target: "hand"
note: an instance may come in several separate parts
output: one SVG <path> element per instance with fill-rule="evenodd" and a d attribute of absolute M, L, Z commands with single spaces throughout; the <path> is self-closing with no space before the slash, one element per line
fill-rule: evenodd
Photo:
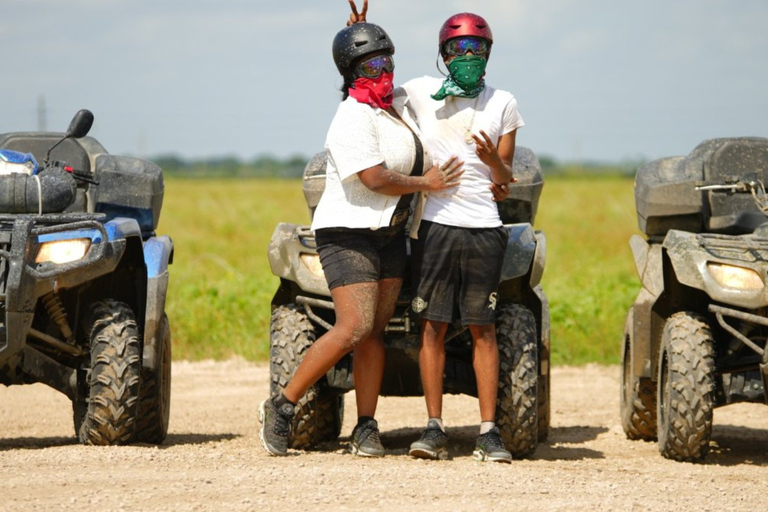
<path fill-rule="evenodd" d="M 508 184 L 500 184 L 492 183 L 490 187 L 493 195 L 493 200 L 496 202 L 500 202 L 507 198 L 510 192 L 510 188 Z"/>
<path fill-rule="evenodd" d="M 362 12 L 358 14 L 356 6 L 354 0 L 348 0 L 351 8 L 352 12 L 348 21 L 347 22 L 347 26 L 351 26 L 357 23 L 362 23 L 366 22 L 366 18 L 368 7 L 368 0 L 364 0 Z"/>
<path fill-rule="evenodd" d="M 503 163 L 499 155 L 497 147 L 495 145 L 488 135 L 482 130 L 480 130 L 481 138 L 474 134 L 471 135 L 476 144 L 476 149 L 475 151 L 480 160 L 485 164 L 492 168 L 499 166 L 503 166 Z"/>
<path fill-rule="evenodd" d="M 451 159 L 441 165 L 435 165 L 423 175 L 427 180 L 427 191 L 437 191 L 458 186 L 460 182 L 459 178 L 464 173 L 463 166 L 464 162 L 459 160 L 457 156 L 453 156 Z"/>

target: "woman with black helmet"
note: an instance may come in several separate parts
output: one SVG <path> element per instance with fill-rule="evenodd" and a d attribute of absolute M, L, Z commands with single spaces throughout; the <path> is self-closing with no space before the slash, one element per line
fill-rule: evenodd
<path fill-rule="evenodd" d="M 421 334 L 420 367 L 428 414 L 427 426 L 420 439 L 412 444 L 409 453 L 418 458 L 443 459 L 448 458 L 447 441 L 442 419 L 442 401 L 445 358 L 445 332 L 457 309 L 461 324 L 468 327 L 473 339 L 473 364 L 476 376 L 481 419 L 474 458 L 483 461 L 511 462 L 512 456 L 505 448 L 495 421 L 499 367 L 499 356 L 495 330 L 496 291 L 499 281 L 508 235 L 503 227 L 495 201 L 501 188 L 513 181 L 512 167 L 517 129 L 524 125 L 513 94 L 486 85 L 484 78 L 494 37 L 486 20 L 474 13 L 459 13 L 447 19 L 439 31 L 439 53 L 449 72 L 444 78 L 423 77 L 409 81 L 395 91 L 394 107 L 406 119 L 417 119 L 422 140 L 436 162 L 456 154 L 466 163 L 460 185 L 452 194 L 430 193 L 411 229 L 413 261 L 419 280 L 418 289 L 412 303 L 413 310 L 421 315 Z M 366 0 L 361 14 L 356 13 L 354 0 L 349 0 L 352 10 L 349 23 L 365 22 Z"/>
<path fill-rule="evenodd" d="M 296 403 L 312 385 L 346 354 L 353 351 L 358 419 L 350 444 L 353 454 L 372 457 L 384 456 L 375 415 L 384 366 L 383 331 L 393 312 L 402 281 L 406 260 L 405 229 L 411 198 L 415 192 L 443 190 L 457 185 L 462 163 L 454 157 L 441 166 L 432 166 L 424 156 L 420 141 L 391 107 L 393 95 L 394 45 L 384 30 L 375 24 L 361 23 L 342 29 L 333 40 L 333 58 L 343 79 L 343 99 L 328 130 L 325 147 L 327 156 L 326 187 L 313 216 L 312 228 L 316 233 L 317 249 L 334 304 L 336 315 L 335 326 L 312 345 L 281 395 L 268 398 L 260 405 L 259 416 L 263 424 L 259 434 L 264 447 L 271 455 L 285 455 Z"/>

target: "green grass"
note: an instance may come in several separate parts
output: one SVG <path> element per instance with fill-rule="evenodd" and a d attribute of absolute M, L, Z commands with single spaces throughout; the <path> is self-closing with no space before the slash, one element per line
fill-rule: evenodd
<path fill-rule="evenodd" d="M 193 180 L 167 179 L 163 210 L 157 233 L 170 235 L 174 241 L 175 254 L 171 272 L 167 310 L 171 321 L 174 358 L 183 359 L 225 358 L 238 355 L 250 360 L 264 360 L 268 353 L 270 302 L 279 281 L 271 274 L 267 258 L 267 246 L 277 222 L 308 222 L 309 216 L 305 205 L 299 180 Z"/>
<path fill-rule="evenodd" d="M 167 309 L 172 325 L 174 359 L 220 359 L 237 355 L 249 360 L 264 360 L 268 353 L 270 302 L 279 281 L 271 273 L 267 259 L 268 242 L 278 222 L 306 223 L 309 219 L 299 180 L 188 180 L 166 179 L 165 200 L 158 233 L 171 236 L 175 245 Z M 615 363 L 619 360 L 620 341 L 626 311 L 640 288 L 627 239 L 637 231 L 631 180 L 611 177 L 593 178 L 548 178 L 542 194 L 535 227 L 545 232 L 547 239 L 547 260 L 543 283 L 551 307 L 552 362 L 556 364 Z"/>
<path fill-rule="evenodd" d="M 620 359 L 620 344 L 626 314 L 640 287 L 628 241 L 631 235 L 638 232 L 634 204 L 633 183 L 631 179 L 614 177 L 547 179 L 542 195 L 535 226 L 547 235 L 547 259 L 542 283 L 550 303 L 552 363 L 582 364 L 590 362 L 607 363 L 618 363 Z"/>

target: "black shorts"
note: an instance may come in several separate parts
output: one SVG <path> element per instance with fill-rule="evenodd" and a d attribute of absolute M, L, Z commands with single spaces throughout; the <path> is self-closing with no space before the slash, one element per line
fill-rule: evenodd
<path fill-rule="evenodd" d="M 365 228 L 358 229 L 346 228 L 323 228 L 316 231 L 317 250 L 329 289 L 356 283 L 375 282 L 387 278 L 402 278 L 405 270 L 406 260 L 405 222 L 398 225 L 373 230 Z"/>
<path fill-rule="evenodd" d="M 417 293 L 412 302 L 412 309 L 424 319 L 449 323 L 458 317 L 463 325 L 486 325 L 494 323 L 498 287 L 508 236 L 506 228 L 460 228 L 422 221 L 417 240 L 412 240 L 414 276 L 418 283 Z"/>

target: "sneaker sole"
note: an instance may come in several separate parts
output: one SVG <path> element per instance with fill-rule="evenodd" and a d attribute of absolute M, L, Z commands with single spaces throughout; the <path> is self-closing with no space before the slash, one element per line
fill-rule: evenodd
<path fill-rule="evenodd" d="M 409 451 L 409 455 L 415 458 L 425 459 L 432 460 L 448 460 L 448 450 L 444 448 L 436 451 L 420 448 L 411 448 Z"/>
<path fill-rule="evenodd" d="M 475 450 L 473 453 L 473 460 L 481 462 L 493 462 L 506 463 L 511 464 L 512 460 L 511 458 L 503 457 L 495 457 L 488 454 L 481 450 Z"/>
<path fill-rule="evenodd" d="M 259 438 L 261 443 L 263 447 L 269 455 L 274 456 L 283 456 L 287 455 L 287 452 L 281 452 L 275 449 L 268 444 L 266 440 L 264 435 L 265 403 L 267 401 L 262 401 L 259 407 L 258 418 L 262 426 L 259 430 Z"/>
<path fill-rule="evenodd" d="M 352 444 L 350 446 L 351 453 L 356 456 L 371 458 L 380 458 L 384 457 L 384 453 L 372 452 L 367 452 L 358 448 L 358 447 Z"/>

